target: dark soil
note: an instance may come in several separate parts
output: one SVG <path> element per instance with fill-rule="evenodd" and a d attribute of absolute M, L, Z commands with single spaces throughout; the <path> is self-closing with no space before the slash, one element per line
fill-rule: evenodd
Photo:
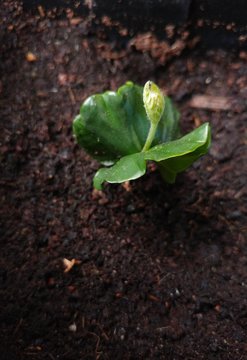
<path fill-rule="evenodd" d="M 204 359 L 247 360 L 247 313 L 246 168 L 247 68 L 243 53 L 234 55 L 220 51 L 197 54 L 196 50 L 173 59 L 166 66 L 158 65 L 148 52 L 142 53 L 134 49 L 115 51 L 114 44 L 91 30 L 89 19 L 68 19 L 24 14 L 7 0 L 1 8 L 1 80 L 0 85 L 1 107 L 1 210 L 1 318 L 0 349 L 1 359 L 61 359 L 65 360 L 90 359 Z M 90 94 L 116 88 L 129 79 L 141 84 L 152 78 L 171 96 L 181 112 L 182 129 L 187 132 L 207 120 L 212 124 L 213 142 L 210 152 L 187 171 L 179 176 L 176 184 L 172 186 L 165 185 L 156 171 L 151 171 L 144 177 L 127 185 L 106 185 L 103 193 L 92 191 L 92 177 L 99 165 L 75 144 L 71 131 L 71 123 L 82 101 Z M 192 108 L 189 101 L 196 94 L 222 96 L 233 103 L 229 111 Z M 64 273 L 63 258 L 78 260 L 69 272 Z"/>

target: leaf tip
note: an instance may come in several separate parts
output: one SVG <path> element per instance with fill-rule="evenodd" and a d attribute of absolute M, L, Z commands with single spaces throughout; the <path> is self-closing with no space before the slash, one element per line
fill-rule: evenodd
<path fill-rule="evenodd" d="M 93 183 L 93 187 L 97 190 L 101 191 L 103 189 L 102 185 L 104 181 L 104 180 L 101 175 L 101 173 L 102 169 L 99 169 L 94 176 Z"/>

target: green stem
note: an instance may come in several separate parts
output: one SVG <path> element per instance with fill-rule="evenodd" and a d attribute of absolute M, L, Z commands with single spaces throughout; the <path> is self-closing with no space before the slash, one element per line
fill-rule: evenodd
<path fill-rule="evenodd" d="M 157 124 L 151 123 L 151 124 L 147 138 L 143 148 L 142 151 L 143 152 L 147 151 L 150 147 L 152 143 L 155 136 L 156 131 L 158 123 Z"/>

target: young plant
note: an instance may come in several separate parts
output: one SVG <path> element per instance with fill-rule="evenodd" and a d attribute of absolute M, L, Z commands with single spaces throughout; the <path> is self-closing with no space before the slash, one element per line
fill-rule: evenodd
<path fill-rule="evenodd" d="M 180 137 L 179 124 L 179 114 L 168 97 L 163 95 L 157 85 L 148 80 L 144 88 L 129 82 L 119 88 L 117 92 L 109 91 L 91 96 L 82 104 L 79 115 L 73 121 L 73 132 L 78 143 L 93 157 L 107 167 L 99 169 L 94 176 L 94 188 L 101 190 L 103 182 L 118 183 L 136 179 L 144 175 L 146 171 L 147 161 L 152 161 L 156 162 L 164 180 L 169 183 L 174 183 L 178 173 L 184 170 L 200 157 L 206 153 L 210 145 L 210 127 L 207 122 L 185 136 Z"/>

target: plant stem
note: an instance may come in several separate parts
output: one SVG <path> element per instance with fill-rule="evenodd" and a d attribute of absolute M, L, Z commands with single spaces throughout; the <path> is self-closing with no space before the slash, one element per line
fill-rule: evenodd
<path fill-rule="evenodd" d="M 152 143 L 155 136 L 156 131 L 157 127 L 158 124 L 151 123 L 151 124 L 147 138 L 143 148 L 142 151 L 143 152 L 147 151 L 150 147 Z"/>

